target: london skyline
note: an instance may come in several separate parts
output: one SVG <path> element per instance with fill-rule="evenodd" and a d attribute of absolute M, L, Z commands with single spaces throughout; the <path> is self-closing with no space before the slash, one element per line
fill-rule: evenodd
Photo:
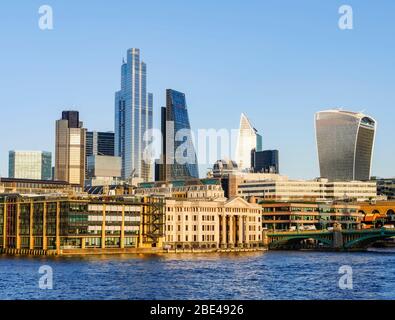
<path fill-rule="evenodd" d="M 3 71 L 0 84 L 4 90 L 0 96 L 3 118 L 14 120 L 2 122 L 1 133 L 9 138 L 0 146 L 0 172 L 3 177 L 8 173 L 8 150 L 46 150 L 54 152 L 54 127 L 60 111 L 70 109 L 79 110 L 88 130 L 113 131 L 113 94 L 119 87 L 119 66 L 126 49 L 134 47 L 140 48 L 149 67 L 149 88 L 154 94 L 154 127 L 159 128 L 160 118 L 160 107 L 165 105 L 165 88 L 173 88 L 186 93 L 192 128 L 238 129 L 240 113 L 245 112 L 263 137 L 263 149 L 280 149 L 282 173 L 294 178 L 312 178 L 319 176 L 314 127 L 314 115 L 317 111 L 340 107 L 354 111 L 363 111 L 376 119 L 378 124 L 372 176 L 395 177 L 391 160 L 394 156 L 392 123 L 395 119 L 395 111 L 391 107 L 395 97 L 393 91 L 393 45 L 385 42 L 393 23 L 387 14 L 394 5 L 390 3 L 383 4 L 382 19 L 378 20 L 368 7 L 355 1 L 350 2 L 354 7 L 356 24 L 354 30 L 342 31 L 337 28 L 338 6 L 331 4 L 288 4 L 296 10 L 279 11 L 281 6 L 270 2 L 263 5 L 253 1 L 248 7 L 235 0 L 219 19 L 225 21 L 241 21 L 224 29 L 217 20 L 222 7 L 204 2 L 183 7 L 176 1 L 166 8 L 158 2 L 154 5 L 134 4 L 144 11 L 155 8 L 148 20 L 138 18 L 130 22 L 126 13 L 131 5 L 125 3 L 109 8 L 91 3 L 79 5 L 77 10 L 70 4 L 53 1 L 55 29 L 44 33 L 35 26 L 39 1 L 27 5 L 5 4 L 8 17 L 1 17 L 1 24 L 9 22 L 11 18 L 23 16 L 16 25 L 12 39 L 4 27 L 0 33 L 5 44 L 0 66 Z M 160 31 L 160 21 L 164 19 L 167 11 L 175 10 L 186 28 L 181 28 L 176 24 L 166 24 L 168 30 Z M 182 39 L 181 44 L 174 40 L 170 45 L 160 38 L 166 35 Z M 133 30 L 140 22 L 147 30 L 143 37 Z M 195 20 L 205 16 L 207 25 L 198 25 Z M 112 25 L 114 13 L 120 14 L 118 23 Z M 108 24 L 100 19 L 108 11 Z M 86 43 L 87 37 L 94 37 L 90 43 Z M 297 14 L 303 14 L 304 19 L 298 19 Z M 66 22 L 64 16 L 74 16 Z M 84 27 L 88 21 L 92 27 Z M 259 27 L 255 34 L 253 26 Z M 90 15 L 87 9 L 95 11 Z M 222 35 L 219 41 L 215 35 Z"/>

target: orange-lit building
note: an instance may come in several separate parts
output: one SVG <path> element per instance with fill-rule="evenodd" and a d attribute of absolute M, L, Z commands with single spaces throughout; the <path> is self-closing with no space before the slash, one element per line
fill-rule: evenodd
<path fill-rule="evenodd" d="M 395 201 L 379 201 L 375 203 L 360 203 L 359 206 L 360 206 L 359 213 L 364 215 L 363 221 L 366 227 L 381 227 L 385 225 L 395 225 Z"/>

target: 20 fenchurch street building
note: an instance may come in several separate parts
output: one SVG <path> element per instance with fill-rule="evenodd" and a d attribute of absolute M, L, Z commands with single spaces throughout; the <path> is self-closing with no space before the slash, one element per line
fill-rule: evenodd
<path fill-rule="evenodd" d="M 371 168 L 375 137 L 377 122 L 372 118 L 362 113 L 353 112 L 341 110 L 326 110 L 328 111 L 317 112 L 315 120 L 317 145 L 321 177 L 336 181 L 341 180 L 370 180 Z"/>
<path fill-rule="evenodd" d="M 122 158 L 122 176 L 124 179 L 133 178 L 139 178 L 145 181 L 151 180 L 151 164 L 143 160 L 143 152 L 146 148 L 147 142 L 144 136 L 149 129 L 152 129 L 153 121 L 153 95 L 147 92 L 146 86 L 147 78 L 147 67 L 145 63 L 140 60 L 140 49 L 133 48 L 128 50 L 126 62 L 124 61 L 121 68 L 121 90 L 115 93 L 115 155 Z"/>

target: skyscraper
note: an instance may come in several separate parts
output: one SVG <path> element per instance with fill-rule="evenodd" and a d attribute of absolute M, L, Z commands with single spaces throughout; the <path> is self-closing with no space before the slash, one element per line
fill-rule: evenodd
<path fill-rule="evenodd" d="M 161 112 L 161 124 L 163 141 L 162 150 L 162 163 L 160 173 L 161 180 L 166 181 L 195 178 L 199 178 L 199 173 L 196 152 L 193 145 L 191 129 L 188 113 L 185 94 L 174 90 L 168 89 L 166 92 L 166 107 L 162 107 Z M 176 138 L 178 134 L 180 139 Z"/>
<path fill-rule="evenodd" d="M 251 169 L 251 152 L 254 148 L 257 152 L 262 151 L 262 136 L 258 134 L 256 129 L 252 125 L 250 121 L 244 113 L 241 114 L 240 126 L 237 143 L 236 152 L 236 162 L 240 170 Z"/>
<path fill-rule="evenodd" d="M 151 180 L 151 163 L 142 157 L 148 143 L 144 135 L 153 127 L 153 95 L 147 92 L 146 86 L 147 78 L 147 68 L 145 63 L 140 60 L 140 49 L 129 49 L 127 52 L 127 59 L 123 63 L 121 69 L 121 90 L 115 93 L 115 155 L 122 158 L 122 176 L 124 179 L 133 178 L 139 178 L 145 181 Z"/>
<path fill-rule="evenodd" d="M 256 151 L 254 148 L 251 153 L 251 166 L 254 172 L 259 173 L 270 173 L 279 174 L 279 150 L 272 150 Z"/>
<path fill-rule="evenodd" d="M 371 165 L 373 153 L 376 128 L 376 121 L 371 117 L 361 113 L 339 110 L 329 110 L 318 112 L 315 117 L 316 135 L 321 177 L 336 181 L 339 180 L 369 180 L 371 173 Z"/>
<path fill-rule="evenodd" d="M 109 156 L 114 156 L 115 152 L 114 147 L 114 140 L 115 134 L 112 132 L 105 132 L 89 131 L 86 135 L 86 156 L 96 155 Z"/>
<path fill-rule="evenodd" d="M 9 178 L 25 179 L 44 180 L 51 180 L 52 176 L 52 155 L 50 152 L 36 151 L 9 151 Z"/>
<path fill-rule="evenodd" d="M 66 111 L 62 113 L 62 119 L 57 121 L 56 122 L 56 141 L 55 180 L 64 181 L 68 182 L 72 184 L 84 186 L 85 174 L 85 161 L 86 129 L 83 128 L 83 123 L 79 121 L 79 115 L 78 111 Z"/>

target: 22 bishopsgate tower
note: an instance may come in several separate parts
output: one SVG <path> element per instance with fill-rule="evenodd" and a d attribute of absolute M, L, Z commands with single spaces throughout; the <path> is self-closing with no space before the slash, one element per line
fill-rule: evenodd
<path fill-rule="evenodd" d="M 316 133 L 321 177 L 336 181 L 343 180 L 370 180 L 371 166 L 374 144 L 376 128 L 376 121 L 370 117 L 361 113 L 352 112 L 340 110 L 329 110 L 316 113 Z"/>
<path fill-rule="evenodd" d="M 148 130 L 152 129 L 153 123 L 153 95 L 147 92 L 146 84 L 147 82 L 147 67 L 145 63 L 140 60 L 140 50 L 134 48 L 127 51 L 127 55 L 126 62 L 124 61 L 121 68 L 121 90 L 115 93 L 115 155 L 122 158 L 122 176 L 124 179 L 133 178 L 141 179 L 147 181 L 151 180 L 151 163 L 142 157 L 148 143 L 146 134 Z"/>

